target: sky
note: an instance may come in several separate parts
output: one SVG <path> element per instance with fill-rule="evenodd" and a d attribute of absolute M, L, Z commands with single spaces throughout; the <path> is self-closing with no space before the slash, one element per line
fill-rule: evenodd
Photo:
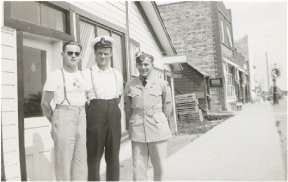
<path fill-rule="evenodd" d="M 268 81 L 267 80 L 267 71 L 265 54 L 267 51 L 269 70 L 270 73 L 276 62 L 276 67 L 279 67 L 281 72 L 281 77 L 277 81 L 277 85 L 283 90 L 287 90 L 287 2 L 285 1 L 224 1 L 226 8 L 231 9 L 232 17 L 233 35 L 235 40 L 236 40 L 248 34 L 249 50 L 252 54 L 252 59 L 253 63 L 256 67 L 255 74 L 256 79 L 261 83 L 263 90 L 267 90 Z M 271 75 L 269 75 L 270 87 L 272 84 L 272 80 Z"/>

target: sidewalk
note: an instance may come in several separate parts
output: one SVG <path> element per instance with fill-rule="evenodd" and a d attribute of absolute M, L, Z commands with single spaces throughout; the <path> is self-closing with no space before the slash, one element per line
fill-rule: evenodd
<path fill-rule="evenodd" d="M 219 125 L 186 146 L 179 151 L 169 157 L 167 160 L 166 180 L 172 181 L 173 180 L 261 180 L 284 180 L 284 170 L 281 155 L 279 138 L 275 124 L 273 112 L 271 107 L 268 102 L 256 104 L 248 104 L 244 105 L 243 110 L 239 112 L 233 117 Z M 149 170 L 149 179 L 153 180 L 152 170 Z"/>

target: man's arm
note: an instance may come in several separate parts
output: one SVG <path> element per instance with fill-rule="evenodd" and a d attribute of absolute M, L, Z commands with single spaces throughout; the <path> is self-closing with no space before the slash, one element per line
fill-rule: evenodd
<path fill-rule="evenodd" d="M 43 91 L 41 103 L 41 105 L 44 116 L 48 117 L 47 118 L 50 122 L 52 121 L 52 117 L 53 111 L 50 105 L 50 103 L 54 96 L 54 92 L 52 91 Z"/>
<path fill-rule="evenodd" d="M 162 100 L 163 98 L 162 104 L 163 104 L 162 108 L 165 115 L 168 120 L 169 120 L 172 112 L 172 101 L 171 90 L 169 86 L 168 82 L 166 82 L 163 87 L 163 95 Z"/>
<path fill-rule="evenodd" d="M 127 120 L 129 121 L 131 117 L 132 113 L 132 105 L 130 96 L 128 94 L 129 85 L 127 83 L 124 91 L 124 107 L 126 115 Z"/>

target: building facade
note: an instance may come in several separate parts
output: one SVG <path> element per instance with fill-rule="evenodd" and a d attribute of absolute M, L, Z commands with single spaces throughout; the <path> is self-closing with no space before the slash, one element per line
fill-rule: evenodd
<path fill-rule="evenodd" d="M 78 1 L 72 2 L 53 1 L 49 2 L 45 1 L 4 1 L 3 5 L 4 15 L 1 28 L 2 40 L 1 44 L 2 52 L 1 63 L 2 67 L 1 74 L 2 78 L 1 113 L 1 127 L 2 131 L 1 142 L 2 150 L 1 154 L 2 180 L 43 180 L 47 181 L 55 180 L 53 142 L 50 135 L 51 125 L 45 117 L 43 117 L 40 105 L 42 89 L 48 74 L 62 66 L 61 49 L 64 41 L 72 40 L 80 42 L 83 47 L 83 55 L 79 69 L 84 70 L 93 64 L 94 55 L 89 43 L 93 37 L 101 35 L 108 35 L 113 37 L 116 43 L 117 61 L 114 58 L 111 65 L 122 72 L 125 83 L 138 74 L 135 65 L 135 51 L 140 50 L 151 53 L 155 59 L 155 74 L 164 79 L 167 75 L 174 91 L 173 77 L 169 77 L 174 70 L 181 69 L 178 64 L 164 66 L 163 59 L 176 54 L 166 30 L 159 15 L 156 4 L 152 2 L 99 2 L 93 1 L 82 2 Z M 121 124 L 123 137 L 127 136 L 127 123 L 124 111 L 123 98 L 120 104 L 122 112 Z"/>
<path fill-rule="evenodd" d="M 161 16 L 171 38 L 173 45 L 177 51 L 178 55 L 187 55 L 188 62 L 195 65 L 205 71 L 209 76 L 209 80 L 207 86 L 208 91 L 207 100 L 210 112 L 220 112 L 224 111 L 235 110 L 237 101 L 235 73 L 237 72 L 239 66 L 235 60 L 234 53 L 234 42 L 233 37 L 231 11 L 225 7 L 223 2 L 197 1 L 187 1 L 181 2 L 158 5 Z M 192 86 L 188 88 L 190 92 L 200 92 Z M 190 79 L 199 82 L 199 78 L 192 75 Z M 179 81 L 175 79 L 175 89 L 181 89 L 176 86 Z M 191 85 L 195 83 L 190 82 Z"/>
<path fill-rule="evenodd" d="M 249 74 L 249 80 L 250 84 L 248 85 L 249 87 L 249 92 L 250 100 L 251 102 L 256 99 L 257 93 L 257 88 L 255 75 L 254 64 L 253 60 L 252 51 L 248 49 L 251 49 L 251 46 L 249 46 L 249 39 L 247 35 L 246 35 L 241 38 L 237 40 L 235 40 L 235 47 L 236 51 L 242 54 L 244 58 L 244 61 L 246 64 L 245 68 L 244 66 L 245 71 L 249 71 L 247 73 L 248 76 Z"/>

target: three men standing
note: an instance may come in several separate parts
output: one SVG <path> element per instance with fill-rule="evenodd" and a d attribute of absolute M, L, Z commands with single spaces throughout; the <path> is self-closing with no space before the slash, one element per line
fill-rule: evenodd
<path fill-rule="evenodd" d="M 108 36 L 101 36 L 93 39 L 92 45 L 95 55 L 96 65 L 85 71 L 81 74 L 77 69 L 82 49 L 81 45 L 75 42 L 68 42 L 63 45 L 63 68 L 55 71 L 48 77 L 43 90 L 41 105 L 44 114 L 52 124 L 52 136 L 55 146 L 56 180 L 87 180 L 87 162 L 88 164 L 88 181 L 100 181 L 100 164 L 102 156 L 105 150 L 105 159 L 107 168 L 106 173 L 106 181 L 119 181 L 119 155 L 121 136 L 121 112 L 118 105 L 121 98 L 123 87 L 122 73 L 110 66 L 113 55 L 114 40 Z M 139 72 L 140 76 L 127 83 L 124 96 L 126 116 L 129 121 L 129 132 L 132 143 L 133 171 L 133 180 L 147 180 L 148 161 L 150 156 L 154 171 L 154 180 L 163 180 L 164 175 L 165 161 L 167 153 L 167 141 L 171 136 L 168 120 L 172 111 L 172 107 L 171 92 L 167 82 L 161 79 L 156 78 L 153 74 L 153 56 L 142 52 L 136 58 L 136 65 Z M 87 95 L 89 102 L 90 102 L 86 116 L 84 107 Z M 56 108 L 53 113 L 50 104 L 52 100 L 56 103 Z M 87 129 L 86 126 L 86 117 L 87 119 Z M 86 131 L 87 133 L 87 143 L 86 140 Z"/>
<path fill-rule="evenodd" d="M 100 181 L 100 164 L 102 156 L 105 150 L 106 172 L 106 181 L 119 181 L 119 155 L 121 136 L 121 112 L 118 105 L 120 101 L 123 90 L 123 80 L 121 72 L 110 66 L 113 55 L 114 42 L 112 37 L 106 36 L 101 36 L 94 39 L 91 44 L 93 48 L 97 65 L 93 66 L 88 70 L 84 71 L 84 76 L 91 85 L 93 89 L 88 92 L 88 97 L 90 101 L 87 114 L 87 144 L 88 166 L 88 181 Z"/>
<path fill-rule="evenodd" d="M 167 141 L 171 136 L 168 120 L 172 111 L 172 105 L 171 92 L 167 82 L 161 79 L 156 78 L 153 74 L 153 65 L 154 57 L 144 52 L 137 54 L 136 61 L 136 66 L 140 74 L 140 76 L 128 82 L 124 91 L 125 107 L 126 115 L 129 120 L 129 132 L 132 143 L 133 171 L 133 180 L 137 181 L 142 180 L 147 181 L 147 177 L 148 161 L 150 156 L 154 171 L 154 180 L 158 181 L 163 180 L 164 176 L 165 161 L 167 153 Z"/>

